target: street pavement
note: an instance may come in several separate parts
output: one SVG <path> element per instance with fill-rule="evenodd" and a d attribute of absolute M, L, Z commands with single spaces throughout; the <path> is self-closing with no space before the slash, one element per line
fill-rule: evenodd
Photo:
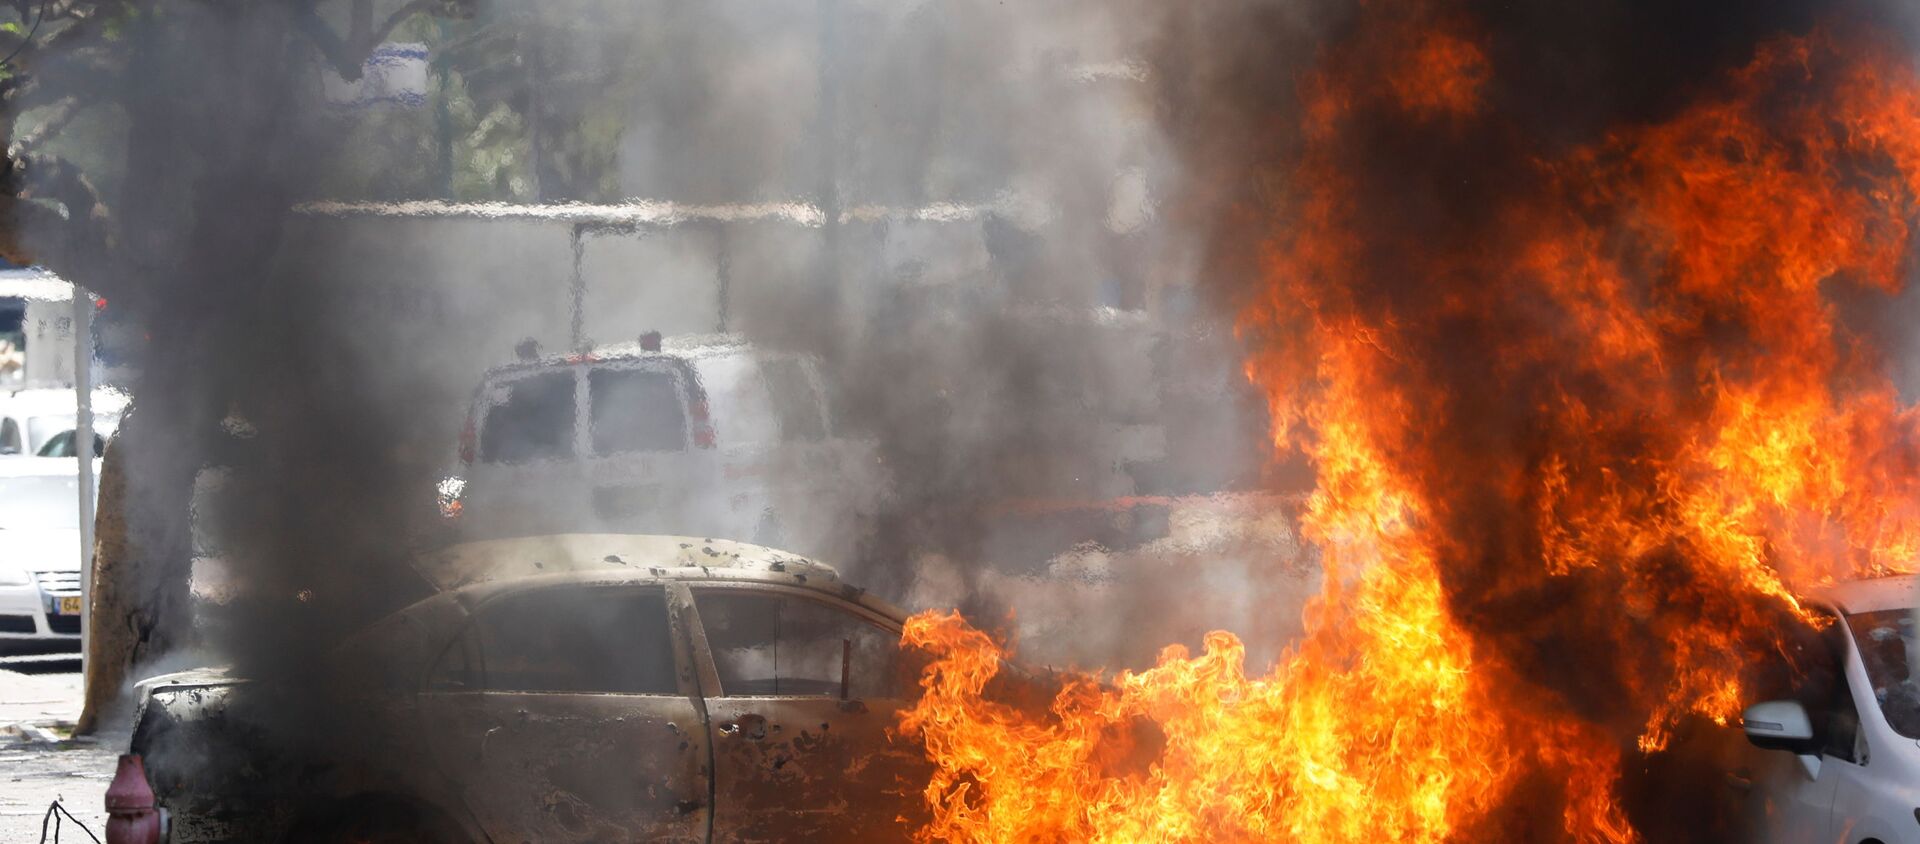
<path fill-rule="evenodd" d="M 0 842 L 40 842 L 49 805 L 57 800 L 96 835 L 104 837 L 104 795 L 114 771 L 118 750 L 126 745 L 124 734 L 74 739 L 68 734 L 81 706 L 80 660 L 70 656 L 63 658 L 0 658 Z M 88 842 L 90 838 L 69 819 L 60 829 L 60 842 Z M 46 841 L 53 842 L 53 824 L 46 824 Z"/>

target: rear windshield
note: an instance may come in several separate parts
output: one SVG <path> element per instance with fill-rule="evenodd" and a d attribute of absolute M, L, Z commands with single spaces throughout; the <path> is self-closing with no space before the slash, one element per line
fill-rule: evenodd
<path fill-rule="evenodd" d="M 591 403 L 591 436 L 594 453 L 601 455 L 636 452 L 683 450 L 686 444 L 686 414 L 673 373 L 663 370 L 643 368 L 596 368 L 589 374 Z"/>
<path fill-rule="evenodd" d="M 487 411 L 481 438 L 481 456 L 486 462 L 507 463 L 572 456 L 575 421 L 575 374 L 569 369 L 523 377 L 494 387 L 493 405 Z"/>

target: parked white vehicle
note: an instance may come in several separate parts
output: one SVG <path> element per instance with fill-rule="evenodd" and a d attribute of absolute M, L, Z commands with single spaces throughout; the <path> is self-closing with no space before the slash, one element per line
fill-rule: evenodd
<path fill-rule="evenodd" d="M 0 455 L 72 456 L 74 452 L 71 441 L 76 425 L 76 392 L 71 389 L 35 389 L 20 390 L 0 397 Z M 91 404 L 97 447 L 114 433 L 129 401 L 125 393 L 108 388 L 94 390 Z"/>
<path fill-rule="evenodd" d="M 461 469 L 442 489 L 443 509 L 457 515 L 464 537 L 483 538 L 591 531 L 668 533 L 777 544 L 811 555 L 851 557 L 860 517 L 884 491 L 886 480 L 873 443 L 838 431 L 827 400 L 827 386 L 814 360 L 803 355 L 769 352 L 725 336 L 647 341 L 501 366 L 486 373 L 474 397 L 459 446 Z"/>
<path fill-rule="evenodd" d="M 1920 576 L 1900 576 L 1842 583 L 1812 596 L 1805 605 L 1832 623 L 1821 634 L 1826 653 L 1815 654 L 1803 671 L 1798 698 L 1759 703 L 1745 710 L 1742 727 L 1751 742 L 1766 752 L 1755 754 L 1753 768 L 1730 776 L 1730 785 L 1747 790 L 1747 816 L 1756 840 L 1766 842 L 1835 842 L 1839 844 L 1920 844 Z"/>
<path fill-rule="evenodd" d="M 81 603 L 81 556 L 77 470 L 73 460 L 0 460 L 0 651 L 66 650 L 79 648 L 83 610 Z"/>

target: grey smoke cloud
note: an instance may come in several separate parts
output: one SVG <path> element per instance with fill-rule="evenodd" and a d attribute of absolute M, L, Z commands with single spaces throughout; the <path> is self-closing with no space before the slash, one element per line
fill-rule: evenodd
<path fill-rule="evenodd" d="M 1071 607 L 1090 577 L 1123 623 L 1034 645 L 1047 659 L 1139 662 L 1167 640 L 1218 625 L 1249 629 L 1266 615 L 1256 601 L 1210 604 L 1204 597 L 1261 580 L 1268 558 L 1298 551 L 1272 535 L 1190 542 L 1178 531 L 1140 559 L 1087 569 L 1046 531 L 1004 513 L 1021 502 L 1096 502 L 1244 487 L 1261 478 L 1263 418 L 1239 391 L 1236 344 L 1192 281 L 1204 265 L 1206 221 L 1191 213 L 1190 170 L 1167 127 L 1164 14 L 1149 5 L 727 1 L 694 5 L 585 1 L 483 3 L 473 22 L 426 22 L 395 37 L 427 38 L 436 60 L 483 55 L 485 67 L 462 66 L 473 113 L 436 114 L 437 76 L 424 109 L 357 113 L 326 102 L 319 58 L 291 9 L 181 6 L 134 45 L 146 74 L 97 93 L 138 102 L 129 124 L 123 222 L 137 250 L 141 294 L 122 304 L 148 328 L 125 442 L 137 572 L 179 618 L 191 602 L 179 577 L 196 553 L 189 511 L 195 474 L 222 466 L 222 496 L 199 503 L 233 588 L 253 596 L 173 637 L 251 674 L 301 683 L 341 633 L 420 594 L 405 558 L 436 538 L 433 502 L 480 376 L 531 337 L 546 351 L 631 341 L 644 332 L 737 334 L 760 346 L 817 356 L 837 387 L 840 419 L 876 445 L 886 472 L 873 507 L 815 552 L 880 592 L 1002 619 L 1011 610 Z M 1234 559 L 1202 577 L 1195 601 L 1137 600 L 1199 553 Z M 448 150 L 468 153 L 498 130 L 491 193 L 441 171 Z M 490 106 L 472 96 L 484 83 L 506 93 Z M 232 437 L 225 419 L 245 420 L 250 436 Z"/>

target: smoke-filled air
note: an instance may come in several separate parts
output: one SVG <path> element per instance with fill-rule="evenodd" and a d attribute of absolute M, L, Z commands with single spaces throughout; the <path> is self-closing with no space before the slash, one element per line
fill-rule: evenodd
<path fill-rule="evenodd" d="M 0 755 L 24 772 L 0 786 L 0 839 L 93 832 L 112 844 L 238 841 L 1591 842 L 1920 842 L 1920 338 L 1910 280 L 1920 208 L 1920 15 L 1879 0 L 1546 3 L 1451 0 L 1104 2 L 657 0 L 25 0 L 0 4 L 0 102 L 7 160 L 0 274 Z"/>

